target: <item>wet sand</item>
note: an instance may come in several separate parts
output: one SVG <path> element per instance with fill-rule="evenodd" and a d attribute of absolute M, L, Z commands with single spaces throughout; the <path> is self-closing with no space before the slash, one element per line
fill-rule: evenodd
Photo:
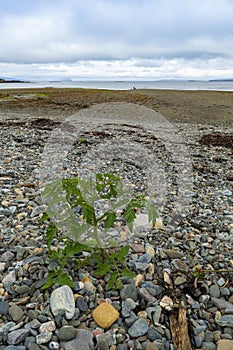
<path fill-rule="evenodd" d="M 69 116 L 82 109 L 87 108 L 95 104 L 111 102 L 125 102 L 143 105 L 160 113 L 171 122 L 178 123 L 212 125 L 224 127 L 233 127 L 233 92 L 209 91 L 152 90 L 143 90 L 121 91 L 107 90 L 85 89 L 66 89 L 44 88 L 42 89 L 14 89 L 0 90 L 0 120 L 23 120 L 40 117 L 46 118 L 61 119 Z"/>

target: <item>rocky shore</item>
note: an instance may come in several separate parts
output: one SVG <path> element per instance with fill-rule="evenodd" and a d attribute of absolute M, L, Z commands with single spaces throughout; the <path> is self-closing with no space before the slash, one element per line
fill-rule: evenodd
<path fill-rule="evenodd" d="M 1 150 L 0 189 L 0 350 L 17 350 L 61 349 L 70 350 L 176 350 L 182 331 L 186 337 L 187 349 L 224 350 L 233 349 L 233 287 L 232 283 L 233 269 L 233 168 L 232 164 L 233 142 L 233 130 L 231 126 L 175 122 L 175 126 L 188 148 L 192 166 L 193 183 L 190 203 L 177 223 L 169 220 L 176 202 L 177 190 L 177 172 L 168 151 L 156 140 L 149 139 L 145 130 L 121 125 L 113 129 L 111 123 L 97 130 L 86 130 L 74 144 L 67 159 L 63 165 L 64 176 L 76 175 L 83 158 L 87 163 L 88 151 L 105 140 L 125 139 L 150 148 L 163 163 L 167 189 L 165 203 L 160 213 L 164 224 L 152 228 L 139 222 L 135 226 L 135 233 L 127 259 L 127 266 L 136 273 L 136 279 L 124 278 L 121 290 L 107 290 L 106 286 L 109 276 L 99 279 L 93 276 L 93 269 L 91 265 L 75 271 L 72 259 L 66 269 L 75 282 L 75 288 L 53 286 L 50 290 L 41 290 L 48 274 L 53 268 L 53 263 L 49 260 L 44 238 L 45 226 L 38 223 L 44 208 L 41 200 L 38 174 L 44 147 L 53 129 L 57 127 L 59 118 L 54 121 L 50 118 L 12 119 L 14 110 L 10 117 L 6 114 L 1 118 L 0 139 Z M 138 191 L 145 191 L 148 179 L 144 169 L 123 159 L 115 159 L 103 165 L 102 171 L 117 172 L 123 178 L 135 184 Z M 127 228 L 120 223 L 112 231 L 112 236 L 127 233 Z M 178 311 L 183 312 L 184 327 L 176 334 L 175 323 L 179 324 Z"/>

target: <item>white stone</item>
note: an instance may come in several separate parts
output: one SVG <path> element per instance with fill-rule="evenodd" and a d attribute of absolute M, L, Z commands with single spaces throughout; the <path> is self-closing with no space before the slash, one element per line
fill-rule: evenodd
<path fill-rule="evenodd" d="M 53 335 L 53 333 L 51 332 L 45 332 L 47 333 L 43 333 L 36 336 L 36 342 L 38 345 L 43 344 L 44 344 L 50 341 Z"/>
<path fill-rule="evenodd" d="M 68 319 L 72 319 L 74 315 L 75 311 L 75 302 L 72 290 L 69 286 L 65 285 L 54 290 L 51 295 L 50 300 L 50 304 L 51 310 L 54 316 L 56 316 L 59 314 L 59 310 L 63 310 L 65 313 L 65 317 Z"/>
<path fill-rule="evenodd" d="M 134 226 L 135 228 L 138 227 L 151 228 L 152 226 L 149 222 L 149 218 L 148 214 L 144 214 L 140 213 L 141 214 L 137 214 L 134 222 Z"/>
<path fill-rule="evenodd" d="M 56 327 L 55 323 L 53 321 L 49 321 L 47 322 L 42 324 L 39 328 L 39 332 L 42 333 L 51 332 L 55 331 Z"/>

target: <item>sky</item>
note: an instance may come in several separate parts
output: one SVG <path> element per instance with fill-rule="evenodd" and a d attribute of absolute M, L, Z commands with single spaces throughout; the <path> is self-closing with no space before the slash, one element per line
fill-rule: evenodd
<path fill-rule="evenodd" d="M 0 0 L 0 77 L 39 80 L 58 80 L 62 79 L 83 80 L 96 80 L 101 79 L 118 80 L 197 79 L 204 79 L 233 78 L 233 0 L 35 0 Z"/>

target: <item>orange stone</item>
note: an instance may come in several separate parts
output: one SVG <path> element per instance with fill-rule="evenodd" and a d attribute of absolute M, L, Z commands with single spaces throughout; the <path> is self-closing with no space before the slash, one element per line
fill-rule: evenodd
<path fill-rule="evenodd" d="M 96 323 L 96 324 L 105 329 L 109 328 L 119 317 L 120 316 L 118 311 L 111 305 L 107 303 L 101 303 L 93 312 L 93 317 Z"/>
<path fill-rule="evenodd" d="M 87 282 L 91 282 L 91 279 L 87 276 L 83 278 L 82 281 L 83 283 Z"/>
<path fill-rule="evenodd" d="M 39 253 L 43 252 L 43 248 L 41 247 L 38 247 L 34 248 L 34 250 L 35 253 Z"/>

